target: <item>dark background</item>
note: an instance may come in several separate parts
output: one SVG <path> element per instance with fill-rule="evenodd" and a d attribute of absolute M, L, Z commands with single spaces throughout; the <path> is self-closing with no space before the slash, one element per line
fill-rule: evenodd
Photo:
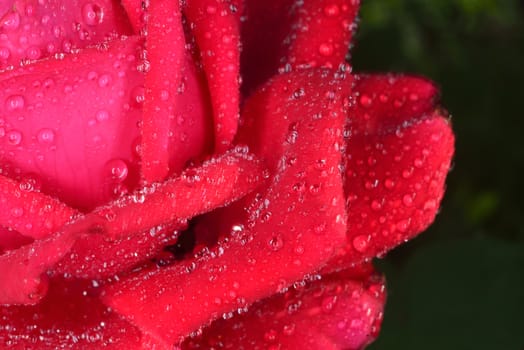
<path fill-rule="evenodd" d="M 387 275 L 389 296 L 381 335 L 370 349 L 425 349 L 524 350 L 524 190 L 524 3 L 516 0 L 363 0 L 360 27 L 352 54 L 355 71 L 379 72 L 394 71 L 426 75 L 438 83 L 442 92 L 442 103 L 452 114 L 453 127 L 457 137 L 454 167 L 448 178 L 448 187 L 441 211 L 432 227 L 419 237 L 388 254 L 387 258 L 375 264 Z"/>

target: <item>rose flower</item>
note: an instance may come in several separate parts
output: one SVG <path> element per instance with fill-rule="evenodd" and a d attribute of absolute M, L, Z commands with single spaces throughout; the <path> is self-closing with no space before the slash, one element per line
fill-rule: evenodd
<path fill-rule="evenodd" d="M 362 349 L 379 334 L 385 298 L 385 283 L 369 262 L 428 227 L 438 211 L 455 143 L 445 111 L 437 105 L 437 87 L 423 78 L 400 75 L 370 75 L 353 73 L 346 56 L 354 30 L 359 0 L 258 1 L 254 0 L 96 0 L 92 1 L 16 0 L 0 4 L 0 345 L 7 349 Z"/>

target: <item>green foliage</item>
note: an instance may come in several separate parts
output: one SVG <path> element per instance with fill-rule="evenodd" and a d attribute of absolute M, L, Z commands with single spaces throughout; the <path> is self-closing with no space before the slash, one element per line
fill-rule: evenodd
<path fill-rule="evenodd" d="M 442 103 L 452 114 L 453 127 L 457 135 L 455 166 L 448 179 L 448 188 L 441 213 L 432 227 L 424 234 L 409 244 L 394 251 L 379 265 L 387 270 L 390 289 L 390 296 L 382 337 L 371 349 L 524 349 L 524 339 L 516 337 L 510 322 L 521 325 L 515 317 L 524 313 L 524 305 L 515 301 L 517 293 L 522 301 L 524 294 L 524 226 L 521 221 L 524 210 L 524 148 L 522 107 L 524 100 L 524 2 L 515 0 L 364 0 L 361 13 L 361 25 L 351 57 L 356 71 L 378 72 L 395 71 L 426 75 L 438 83 L 442 91 Z M 517 262 L 521 268 L 511 268 Z"/>

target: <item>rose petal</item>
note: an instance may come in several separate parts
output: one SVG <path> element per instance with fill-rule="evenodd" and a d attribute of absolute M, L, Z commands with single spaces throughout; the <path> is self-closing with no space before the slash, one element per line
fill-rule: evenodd
<path fill-rule="evenodd" d="M 356 28 L 355 20 L 361 0 L 315 0 L 313 1 L 305 1 L 297 11 L 297 16 L 289 36 L 293 38 L 286 62 L 293 66 L 322 67 L 333 68 L 345 62 L 353 32 Z"/>
<path fill-rule="evenodd" d="M 146 182 L 150 183 L 164 180 L 169 173 L 169 155 L 168 148 L 170 129 L 166 127 L 175 116 L 178 89 L 182 82 L 182 66 L 185 60 L 185 41 L 179 2 L 170 0 L 158 0 L 150 2 L 148 9 L 147 32 L 146 38 L 147 66 L 145 73 L 145 94 L 143 110 L 142 139 L 142 174 Z"/>
<path fill-rule="evenodd" d="M 8 227 L 26 236 L 34 238 L 43 238 L 54 232 L 60 227 L 72 219 L 76 211 L 55 199 L 36 191 L 33 187 L 31 181 L 19 182 L 10 179 L 4 176 L 0 175 L 0 225 Z"/>
<path fill-rule="evenodd" d="M 119 239 L 165 224 L 186 220 L 237 200 L 253 190 L 258 186 L 262 170 L 261 164 L 251 156 L 238 149 L 234 150 L 205 162 L 202 166 L 184 171 L 179 177 L 137 191 L 133 194 L 122 198 L 106 206 L 98 208 L 93 212 L 86 215 L 84 219 L 76 224 L 90 226 L 102 231 L 111 239 Z"/>
<path fill-rule="evenodd" d="M 289 35 L 294 16 L 294 6 L 295 0 L 261 1 L 256 0 L 246 0 L 244 7 L 244 15 L 245 19 L 242 23 L 241 29 L 242 45 L 241 65 L 242 87 L 245 95 L 249 95 L 260 85 L 276 73 L 281 64 L 281 60 L 288 51 L 289 45 L 285 43 L 285 39 Z"/>
<path fill-rule="evenodd" d="M 112 312 L 99 301 L 97 296 L 99 288 L 85 282 L 58 280 L 53 280 L 50 285 L 49 294 L 36 306 L 0 306 L 0 338 L 5 349 L 67 349 L 73 348 L 90 349 L 146 349 L 141 345 L 145 340 L 137 329 Z"/>
<path fill-rule="evenodd" d="M 193 0 L 187 2 L 184 12 L 187 17 L 191 30 L 195 37 L 201 56 L 202 62 L 206 75 L 212 103 L 215 126 L 215 152 L 222 152 L 229 147 L 237 131 L 239 112 L 239 65 L 240 57 L 239 51 L 240 39 L 238 10 L 226 1 L 206 0 Z"/>
<path fill-rule="evenodd" d="M 0 124 L 0 162 L 3 171 L 13 168 L 10 173 L 35 174 L 38 181 L 42 183 L 42 192 L 56 196 L 66 203 L 80 209 L 89 210 L 137 186 L 139 176 L 137 147 L 140 143 L 138 125 L 142 116 L 141 107 L 144 98 L 143 75 L 137 71 L 138 57 L 141 46 L 137 36 L 110 43 L 108 49 L 98 48 L 86 49 L 78 54 L 39 62 L 0 76 L 0 111 L 4 117 Z M 203 86 L 194 65 L 188 61 L 188 65 L 183 67 L 186 90 L 178 97 L 180 102 L 174 112 L 176 116 L 167 127 L 174 134 L 169 144 L 170 166 L 179 167 L 189 159 L 202 154 L 206 146 L 208 134 L 206 123 L 207 104 Z"/>
<path fill-rule="evenodd" d="M 357 75 L 356 80 L 353 110 L 354 117 L 351 121 L 351 128 L 352 134 L 375 134 L 396 128 L 403 123 L 422 116 L 427 112 L 432 112 L 435 108 L 439 93 L 434 83 L 422 77 L 388 74 L 378 75 Z"/>
<path fill-rule="evenodd" d="M 243 90 L 247 96 L 259 85 L 263 83 L 280 69 L 285 70 L 302 65 L 332 67 L 336 67 L 344 62 L 355 26 L 354 22 L 360 1 L 330 0 L 314 0 L 298 2 L 291 0 L 267 1 L 247 0 L 245 6 L 245 20 L 242 24 L 242 40 L 243 48 L 241 60 L 242 65 Z"/>
<path fill-rule="evenodd" d="M 122 5 L 126 12 L 135 34 L 138 34 L 143 27 L 143 21 L 144 11 L 142 5 L 144 0 L 121 0 Z"/>
<path fill-rule="evenodd" d="M 408 239 L 412 238 L 429 226 L 434 219 L 443 196 L 445 179 L 449 169 L 454 150 L 454 138 L 445 112 L 434 108 L 436 90 L 430 82 L 415 77 L 371 76 L 360 78 L 355 87 L 356 104 L 350 112 L 352 137 L 348 140 L 347 153 L 346 190 L 349 207 L 348 222 L 348 245 L 342 258 L 332 266 L 346 266 L 382 254 Z"/>
<path fill-rule="evenodd" d="M 114 197 L 113 191 L 119 186 L 132 185 L 136 180 L 138 172 L 134 163 L 133 142 L 139 132 L 137 124 L 141 116 L 140 106 L 133 102 L 135 92 L 134 88 L 143 85 L 143 77 L 136 69 L 136 59 L 140 45 L 137 37 L 113 42 L 108 49 L 98 48 L 87 49 L 78 54 L 41 61 L 17 70 L 8 76 L 0 75 L 0 111 L 4 117 L 1 127 L 4 136 L 0 140 L 0 160 L 2 168 L 11 167 L 18 170 L 11 173 L 37 174 L 36 178 L 41 184 L 42 192 L 53 195 L 76 208 L 89 209 Z"/>
<path fill-rule="evenodd" d="M 305 287 L 301 286 L 256 303 L 245 313 L 226 320 L 220 319 L 203 331 L 203 335 L 195 339 L 189 338 L 182 344 L 182 349 L 200 349 L 213 348 L 236 349 L 312 349 L 353 350 L 362 349 L 377 336 L 382 318 L 384 299 L 384 281 L 376 274 L 365 276 L 361 279 L 355 280 L 345 272 L 323 277 L 320 281 L 309 282 Z"/>
<path fill-rule="evenodd" d="M 0 40 L 0 70 L 10 65 L 18 66 L 21 61 L 40 59 L 58 53 L 66 53 L 117 36 L 131 34 L 131 29 L 128 21 L 119 2 L 111 0 L 98 0 L 94 2 L 88 2 L 76 0 L 58 1 L 11 0 L 6 2 L 0 12 L 0 29 L 2 33 Z"/>
<path fill-rule="evenodd" d="M 26 236 L 22 235 L 18 232 L 4 227 L 0 226 L 0 255 L 5 253 L 7 251 L 17 249 L 24 245 L 32 243 L 34 240 Z"/>
<path fill-rule="evenodd" d="M 66 231 L 54 235 L 44 240 L 38 241 L 15 250 L 9 251 L 0 256 L 0 293 L 0 304 L 35 304 L 47 293 L 47 276 L 44 275 L 46 271 L 64 256 L 69 250 L 74 242 L 77 233 L 70 231 Z"/>
<path fill-rule="evenodd" d="M 221 315 L 270 295 L 320 268 L 346 240 L 345 207 L 340 169 L 345 114 L 342 101 L 345 84 L 334 78 L 331 71 L 304 72 L 278 77 L 248 101 L 247 119 L 266 120 L 260 134 L 280 138 L 271 152 L 280 152 L 280 161 L 269 188 L 251 206 L 251 220 L 229 240 L 220 243 L 215 251 L 183 264 L 138 274 L 110 286 L 104 299 L 106 303 L 137 325 L 146 333 L 170 343 L 175 343 L 191 332 Z M 294 184 L 301 181 L 307 183 L 304 191 L 295 190 Z M 294 92 L 301 87 L 304 91 L 302 98 L 294 98 Z M 281 122 L 287 116 L 294 119 Z M 199 306 L 188 308 L 188 303 Z M 275 133 L 270 130 L 279 127 Z"/>
<path fill-rule="evenodd" d="M 165 246 L 175 244 L 179 235 L 178 231 L 186 227 L 182 224 L 174 224 L 172 225 L 158 226 L 137 234 L 114 241 L 108 241 L 106 236 L 98 235 L 84 235 L 78 238 L 68 254 L 53 267 L 52 272 L 56 274 L 87 279 L 102 279 L 128 273 L 129 270 L 145 260 L 159 254 Z"/>

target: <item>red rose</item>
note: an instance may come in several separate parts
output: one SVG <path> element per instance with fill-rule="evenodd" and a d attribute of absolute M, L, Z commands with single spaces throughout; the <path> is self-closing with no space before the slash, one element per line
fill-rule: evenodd
<path fill-rule="evenodd" d="M 36 349 L 74 348 L 157 349 L 229 348 L 262 349 L 361 349 L 378 335 L 385 295 L 383 279 L 375 273 L 368 261 L 418 234 L 430 224 L 438 210 L 453 151 L 453 137 L 445 111 L 436 104 L 438 91 L 430 81 L 406 75 L 354 75 L 345 60 L 359 4 L 358 0 L 255 1 L 223 0 L 80 1 L 18 0 L 0 6 L 0 87 L 0 289 L 0 339 L 5 348 Z M 180 249 L 188 238 L 196 243 Z"/>

